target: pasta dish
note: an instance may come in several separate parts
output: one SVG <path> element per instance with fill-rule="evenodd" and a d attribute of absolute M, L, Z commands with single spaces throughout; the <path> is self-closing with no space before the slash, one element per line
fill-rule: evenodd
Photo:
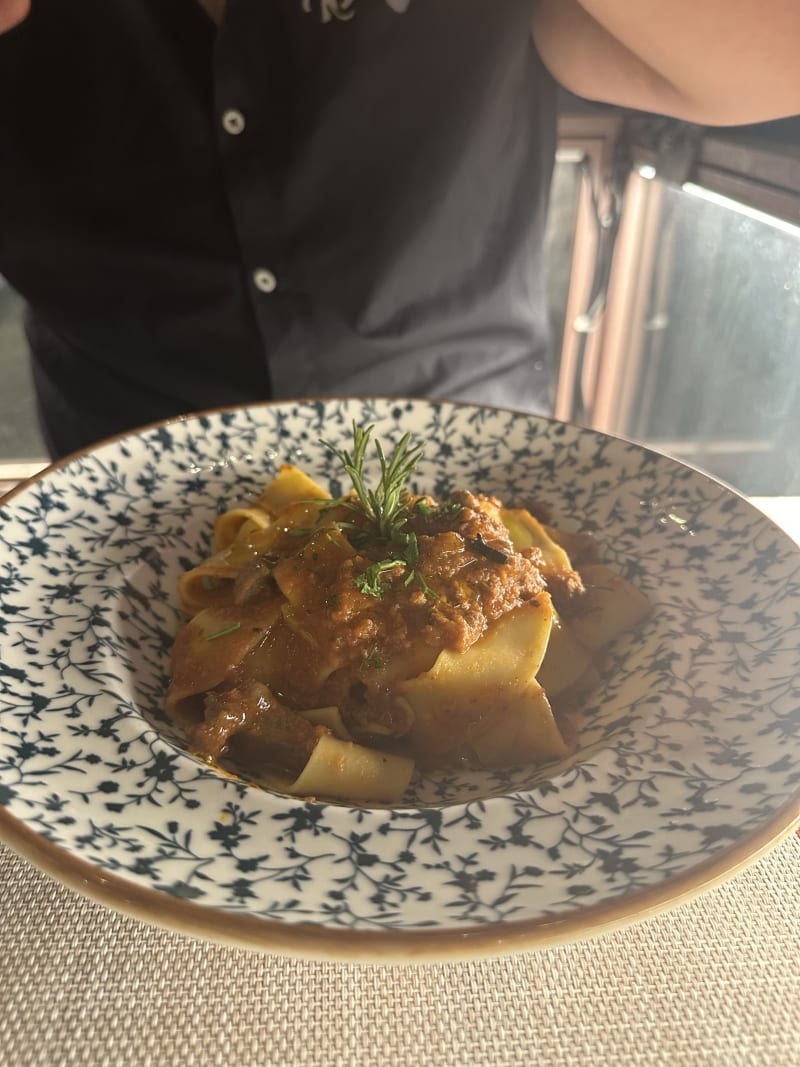
<path fill-rule="evenodd" d="M 373 431 L 354 426 L 352 452 L 329 446 L 353 482 L 352 493 L 335 499 L 302 470 L 286 464 L 251 505 L 225 510 L 215 521 L 213 555 L 182 575 L 178 590 L 189 619 L 178 631 L 173 650 L 173 675 L 166 701 L 167 714 L 184 729 L 191 749 L 205 759 L 292 794 L 352 801 L 396 802 L 404 794 L 416 765 L 435 769 L 459 763 L 490 770 L 566 756 L 571 744 L 568 715 L 596 682 L 598 656 L 606 646 L 645 618 L 650 608 L 642 593 L 599 559 L 591 537 L 561 532 L 544 513 L 462 489 L 439 499 L 405 489 L 423 451 L 405 436 L 389 456 L 374 442 L 381 473 L 374 489 L 365 483 L 364 466 Z"/>

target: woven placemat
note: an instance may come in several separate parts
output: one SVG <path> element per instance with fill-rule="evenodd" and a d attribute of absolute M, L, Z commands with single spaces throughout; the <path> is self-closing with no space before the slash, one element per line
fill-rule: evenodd
<path fill-rule="evenodd" d="M 794 1067 L 800 1064 L 800 840 L 794 835 L 736 879 L 671 912 L 592 941 L 492 960 L 402 967 L 311 962 L 261 955 L 186 938 L 110 911 L 61 886 L 0 846 L 0 974 L 0 1063 L 4 1067 L 228 1065 L 239 1067 L 407 1067 L 554 1065 L 633 1067 L 647 1064 Z"/>

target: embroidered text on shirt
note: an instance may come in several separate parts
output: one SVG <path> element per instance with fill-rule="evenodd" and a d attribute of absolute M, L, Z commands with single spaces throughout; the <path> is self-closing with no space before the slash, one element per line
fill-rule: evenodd
<path fill-rule="evenodd" d="M 323 23 L 327 23 L 334 19 L 341 21 L 348 21 L 356 15 L 355 0 L 318 0 L 320 17 Z M 412 0 L 385 0 L 388 6 L 399 15 L 406 12 Z M 311 13 L 314 6 L 314 0 L 302 0 L 302 8 L 307 13 Z"/>
<path fill-rule="evenodd" d="M 332 18 L 342 21 L 346 21 L 350 19 L 355 15 L 354 0 L 319 0 L 319 7 L 321 19 L 323 23 L 330 22 Z M 302 4 L 303 10 L 307 13 L 311 13 L 312 9 L 313 0 L 302 0 Z"/>

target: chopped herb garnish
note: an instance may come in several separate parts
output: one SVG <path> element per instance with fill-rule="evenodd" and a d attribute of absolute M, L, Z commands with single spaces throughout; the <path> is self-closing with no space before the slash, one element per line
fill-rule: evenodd
<path fill-rule="evenodd" d="M 360 664 L 360 670 L 363 671 L 368 669 L 379 670 L 385 666 L 385 661 L 382 655 L 378 651 L 374 651 L 363 657 Z"/>
<path fill-rule="evenodd" d="M 429 586 L 420 572 L 416 570 L 411 570 L 406 580 L 405 585 L 409 585 L 412 581 L 416 580 L 421 587 L 426 596 L 434 600 L 439 600 L 439 595 Z"/>
<path fill-rule="evenodd" d="M 399 566 L 404 566 L 404 562 L 400 560 L 390 560 L 386 559 L 373 564 L 355 578 L 355 586 L 365 595 L 380 599 L 386 588 L 386 583 L 382 581 L 382 575 L 386 572 Z"/>
<path fill-rule="evenodd" d="M 431 504 L 425 497 L 421 497 L 413 504 L 413 510 L 427 518 L 432 517 L 456 517 L 463 511 L 464 505 L 457 501 L 451 501 L 443 503 Z"/>
<path fill-rule="evenodd" d="M 436 510 L 439 515 L 458 516 L 464 509 L 464 505 L 457 501 L 451 501 L 438 505 Z"/>
<path fill-rule="evenodd" d="M 240 629 L 242 623 L 237 621 L 205 637 L 207 641 L 215 640 L 234 632 Z"/>
<path fill-rule="evenodd" d="M 412 532 L 406 535 L 406 541 L 405 550 L 403 554 L 404 562 L 412 567 L 419 561 L 419 547 L 417 537 L 415 533 Z"/>

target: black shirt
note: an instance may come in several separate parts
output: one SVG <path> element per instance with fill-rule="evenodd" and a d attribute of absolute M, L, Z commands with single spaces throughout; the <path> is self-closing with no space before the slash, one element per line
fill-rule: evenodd
<path fill-rule="evenodd" d="M 529 35 L 533 0 L 231 0 L 219 30 L 195 0 L 34 0 L 30 17 L 0 40 L 0 271 L 28 301 L 35 376 L 47 435 L 56 454 L 156 418 L 242 401 L 327 394 L 398 394 L 470 399 L 541 410 L 547 407 L 547 329 L 541 244 L 554 145 L 554 89 Z"/>

